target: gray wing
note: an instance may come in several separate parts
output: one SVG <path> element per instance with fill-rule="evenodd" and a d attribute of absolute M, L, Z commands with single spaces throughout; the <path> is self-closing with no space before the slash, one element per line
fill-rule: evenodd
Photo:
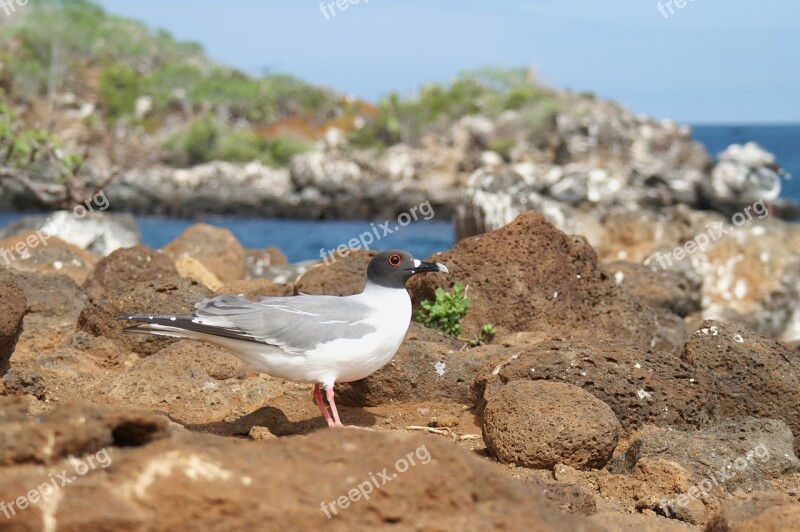
<path fill-rule="evenodd" d="M 247 340 L 262 342 L 279 347 L 289 354 L 299 354 L 317 345 L 342 338 L 359 338 L 377 330 L 365 321 L 373 311 L 370 307 L 346 297 L 305 295 L 292 297 L 260 297 L 256 303 L 241 296 L 219 296 L 201 301 L 195 305 L 194 323 L 208 328 L 205 332 Z"/>

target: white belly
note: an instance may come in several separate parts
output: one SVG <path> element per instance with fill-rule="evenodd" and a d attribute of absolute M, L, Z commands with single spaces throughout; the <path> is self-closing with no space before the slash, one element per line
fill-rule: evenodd
<path fill-rule="evenodd" d="M 340 339 L 320 345 L 302 354 L 287 354 L 278 348 L 262 344 L 219 338 L 216 343 L 229 349 L 252 369 L 277 377 L 299 382 L 319 382 L 329 386 L 336 382 L 348 382 L 361 379 L 373 373 L 388 363 L 401 345 L 409 326 L 411 315 L 411 302 L 406 290 L 371 287 L 358 297 L 363 297 L 365 302 L 376 307 L 377 313 L 365 322 L 376 327 L 376 331 L 358 339 Z"/>

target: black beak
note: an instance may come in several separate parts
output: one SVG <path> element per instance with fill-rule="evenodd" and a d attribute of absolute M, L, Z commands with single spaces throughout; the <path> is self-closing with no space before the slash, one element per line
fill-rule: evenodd
<path fill-rule="evenodd" d="M 416 260 L 413 268 L 410 268 L 413 274 L 421 273 L 434 272 L 450 273 L 446 266 L 440 263 L 417 261 Z"/>

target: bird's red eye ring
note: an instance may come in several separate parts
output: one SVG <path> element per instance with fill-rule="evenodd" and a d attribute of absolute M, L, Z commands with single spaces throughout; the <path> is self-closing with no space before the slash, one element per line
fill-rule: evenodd
<path fill-rule="evenodd" d="M 388 262 L 392 267 L 396 267 L 399 266 L 402 261 L 401 255 L 397 254 L 393 254 L 388 258 Z"/>

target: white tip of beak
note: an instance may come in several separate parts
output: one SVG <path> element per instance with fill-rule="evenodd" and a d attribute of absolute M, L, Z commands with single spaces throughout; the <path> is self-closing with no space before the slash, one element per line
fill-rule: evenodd
<path fill-rule="evenodd" d="M 440 263 L 436 263 L 437 266 L 439 271 L 445 273 L 450 273 L 448 269 L 445 265 Z"/>

